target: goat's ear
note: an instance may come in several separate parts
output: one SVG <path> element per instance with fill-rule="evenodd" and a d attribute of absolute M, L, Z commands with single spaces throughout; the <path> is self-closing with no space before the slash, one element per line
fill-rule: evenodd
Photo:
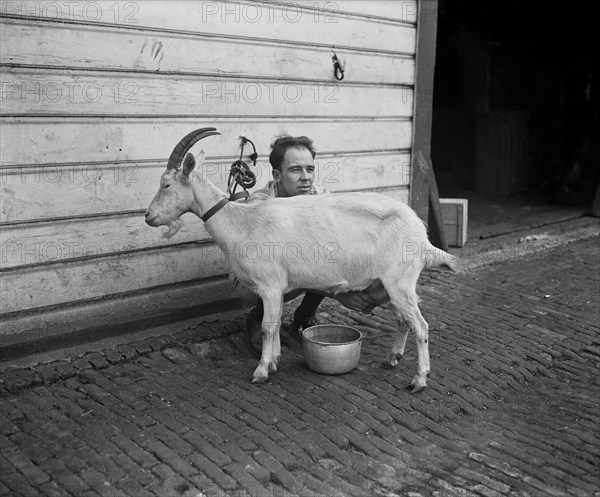
<path fill-rule="evenodd" d="M 188 178 L 190 174 L 193 170 L 195 168 L 196 162 L 194 156 L 190 153 L 188 153 L 185 158 L 183 162 L 183 167 L 182 172 L 185 177 Z"/>

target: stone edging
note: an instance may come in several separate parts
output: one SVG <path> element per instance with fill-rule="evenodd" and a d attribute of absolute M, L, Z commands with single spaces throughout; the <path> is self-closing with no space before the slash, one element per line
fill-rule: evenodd
<path fill-rule="evenodd" d="M 236 334 L 243 330 L 243 323 L 239 321 L 221 321 L 217 326 L 212 323 L 202 323 L 195 327 L 191 327 L 172 335 L 164 335 L 151 337 L 99 351 L 94 351 L 66 359 L 57 360 L 28 367 L 10 367 L 2 372 L 0 380 L 0 397 L 5 397 L 36 386 L 48 385 L 77 376 L 87 370 L 93 369 L 99 370 L 144 356 L 150 353 L 176 347 L 189 348 L 196 344 Z"/>

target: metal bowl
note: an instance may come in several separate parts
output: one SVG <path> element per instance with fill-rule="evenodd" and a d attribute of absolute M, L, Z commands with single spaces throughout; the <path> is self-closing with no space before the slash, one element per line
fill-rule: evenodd
<path fill-rule="evenodd" d="M 304 329 L 302 335 L 304 359 L 308 368 L 318 373 L 335 375 L 349 372 L 357 366 L 360 358 L 363 334 L 354 328 L 341 325 L 318 325 Z"/>

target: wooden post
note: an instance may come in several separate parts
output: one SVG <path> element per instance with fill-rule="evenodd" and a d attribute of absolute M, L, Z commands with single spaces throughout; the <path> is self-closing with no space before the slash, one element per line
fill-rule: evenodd
<path fill-rule="evenodd" d="M 421 219 L 428 223 L 432 243 L 442 249 L 447 249 L 436 181 L 431 162 L 431 138 L 433 103 L 434 73 L 436 49 L 438 2 L 434 0 L 420 0 L 418 3 L 416 53 L 413 124 L 412 165 L 410 191 L 410 205 L 417 213 Z"/>
<path fill-rule="evenodd" d="M 413 167 L 419 169 L 419 175 L 425 183 L 425 192 L 428 204 L 427 207 L 427 224 L 431 241 L 434 245 L 443 250 L 447 250 L 448 246 L 445 234 L 442 213 L 435 175 L 430 161 L 426 161 L 420 152 L 417 152 L 413 161 Z"/>

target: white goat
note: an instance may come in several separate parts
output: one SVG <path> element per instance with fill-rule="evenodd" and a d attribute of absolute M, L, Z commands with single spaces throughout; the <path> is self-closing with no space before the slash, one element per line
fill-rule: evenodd
<path fill-rule="evenodd" d="M 383 283 L 395 312 L 400 332 L 385 362 L 390 367 L 396 366 L 404 351 L 409 328 L 415 333 L 418 358 L 417 373 L 411 383 L 414 392 L 424 388 L 430 368 L 428 345 L 428 326 L 417 305 L 416 284 L 422 268 L 443 265 L 454 268 L 456 261 L 455 257 L 434 247 L 428 240 L 425 227 L 414 211 L 405 204 L 375 193 L 326 194 L 317 196 L 298 196 L 249 204 L 232 202 L 201 173 L 194 172 L 195 160 L 192 154 L 186 154 L 196 141 L 217 133 L 214 128 L 202 128 L 187 135 L 174 149 L 161 180 L 160 188 L 146 212 L 146 222 L 153 227 L 168 225 L 167 237 L 175 234 L 183 224 L 179 217 L 186 212 L 192 212 L 205 221 L 206 229 L 225 254 L 233 272 L 243 282 L 255 290 L 264 303 L 262 356 L 251 381 L 260 383 L 267 380 L 269 371 L 276 371 L 281 352 L 279 333 L 284 294 L 294 289 L 313 289 L 332 293 L 363 290 L 378 279 Z"/>

